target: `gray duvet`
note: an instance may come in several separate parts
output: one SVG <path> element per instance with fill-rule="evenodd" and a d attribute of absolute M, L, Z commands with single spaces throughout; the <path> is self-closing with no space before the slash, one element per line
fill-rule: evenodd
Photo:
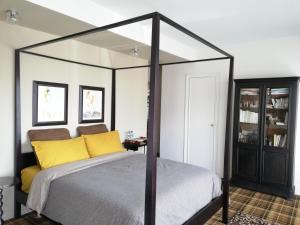
<path fill-rule="evenodd" d="M 56 167 L 40 172 L 34 179 L 29 195 L 27 203 L 28 207 L 64 225 L 142 225 L 144 220 L 145 169 L 146 163 L 144 154 L 130 153 L 119 153 L 68 164 Z M 214 174 L 203 168 L 163 159 L 158 159 L 157 170 L 157 201 L 156 224 L 161 225 L 171 225 L 182 224 L 213 199 L 221 194 L 221 183 L 219 178 Z"/>

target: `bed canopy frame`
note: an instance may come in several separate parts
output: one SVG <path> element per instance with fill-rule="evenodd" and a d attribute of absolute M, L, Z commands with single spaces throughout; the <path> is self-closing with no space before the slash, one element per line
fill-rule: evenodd
<path fill-rule="evenodd" d="M 20 54 L 24 53 L 66 62 L 112 70 L 111 117 L 111 130 L 115 130 L 116 84 L 116 71 L 126 69 L 130 69 L 150 67 L 150 95 L 149 104 L 148 127 L 147 131 L 148 145 L 146 160 L 145 212 L 144 217 L 144 225 L 155 225 L 156 199 L 157 163 L 157 153 L 160 147 L 160 131 L 161 97 L 161 67 L 166 65 L 223 60 L 229 60 L 229 77 L 227 103 L 226 127 L 224 157 L 224 171 L 222 184 L 223 190 L 223 194 L 219 197 L 213 200 L 198 212 L 184 224 L 189 225 L 204 224 L 217 210 L 223 207 L 222 219 L 226 225 L 228 221 L 229 193 L 229 170 L 230 160 L 229 156 L 230 152 L 231 138 L 231 124 L 233 79 L 234 57 L 226 52 L 158 12 L 148 14 L 126 20 L 108 25 L 61 37 L 43 42 L 20 48 L 15 50 L 15 174 L 16 178 L 20 178 L 20 172 L 25 166 L 33 165 L 35 160 L 33 153 L 22 153 L 21 146 L 21 109 L 20 80 Z M 150 64 L 148 65 L 114 68 L 64 59 L 36 53 L 28 51 L 30 49 L 72 39 L 79 37 L 142 21 L 152 19 L 151 56 Z M 223 57 L 212 58 L 166 63 L 159 63 L 160 25 L 161 20 L 162 21 L 199 42 L 221 54 Z M 27 196 L 21 189 L 20 184 L 15 187 L 15 216 L 19 217 L 21 213 L 21 204 L 26 204 Z"/>

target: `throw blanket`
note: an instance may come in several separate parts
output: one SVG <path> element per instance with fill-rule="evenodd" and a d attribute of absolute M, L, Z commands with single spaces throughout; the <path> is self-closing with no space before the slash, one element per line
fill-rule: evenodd
<path fill-rule="evenodd" d="M 144 224 L 145 186 L 145 178 L 146 164 L 145 155 L 141 154 L 124 152 L 71 163 L 41 171 L 34 179 L 30 191 L 27 203 L 28 207 L 64 225 L 136 225 L 140 225 Z M 158 159 L 157 168 L 157 201 L 156 224 L 161 225 L 171 225 L 182 224 L 213 199 L 221 194 L 221 181 L 216 175 L 203 168 L 163 159 Z"/>

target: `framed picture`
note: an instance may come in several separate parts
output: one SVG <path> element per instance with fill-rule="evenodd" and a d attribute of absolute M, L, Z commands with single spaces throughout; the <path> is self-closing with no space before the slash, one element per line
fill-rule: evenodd
<path fill-rule="evenodd" d="M 68 114 L 67 109 L 68 111 L 68 84 L 54 83 L 38 81 L 33 81 L 33 102 L 32 100 L 33 108 L 33 116 L 32 120 L 33 122 L 33 126 L 41 126 L 56 125 L 60 125 L 67 124 Z"/>
<path fill-rule="evenodd" d="M 104 105 L 105 97 L 105 89 L 101 87 L 81 86 L 80 85 L 79 96 L 79 123 L 93 123 L 104 122 L 104 109 L 105 103 Z"/>

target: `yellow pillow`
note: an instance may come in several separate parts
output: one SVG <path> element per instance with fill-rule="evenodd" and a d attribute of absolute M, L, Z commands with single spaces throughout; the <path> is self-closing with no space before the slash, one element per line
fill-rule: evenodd
<path fill-rule="evenodd" d="M 84 137 L 87 147 L 90 156 L 93 157 L 110 153 L 117 152 L 125 151 L 122 144 L 120 140 L 119 133 L 118 131 L 111 131 L 113 132 L 108 132 L 97 134 L 85 135 L 81 135 Z"/>
<path fill-rule="evenodd" d="M 65 140 L 45 141 L 36 141 L 32 142 L 33 147 L 39 163 L 42 169 L 44 169 L 59 165 L 66 163 L 82 160 L 90 158 L 86 148 L 85 142 L 83 137 L 80 137 L 72 139 Z"/>
<path fill-rule="evenodd" d="M 29 193 L 29 192 L 33 179 L 37 173 L 41 171 L 40 167 L 37 165 L 33 166 L 27 167 L 23 169 L 22 168 L 21 175 L 22 186 L 21 188 L 25 193 Z"/>

